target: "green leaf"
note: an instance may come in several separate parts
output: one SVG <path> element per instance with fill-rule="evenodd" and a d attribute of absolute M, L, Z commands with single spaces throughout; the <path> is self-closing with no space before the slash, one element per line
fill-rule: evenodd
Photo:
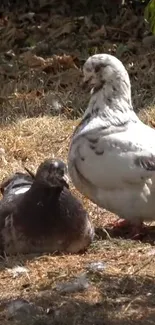
<path fill-rule="evenodd" d="M 150 1 L 146 7 L 144 13 L 144 17 L 148 22 L 150 25 L 151 31 L 154 35 L 155 33 L 155 0 L 150 0 Z"/>

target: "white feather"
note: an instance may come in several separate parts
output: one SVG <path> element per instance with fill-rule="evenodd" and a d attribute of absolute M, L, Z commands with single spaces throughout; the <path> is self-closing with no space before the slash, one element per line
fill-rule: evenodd
<path fill-rule="evenodd" d="M 93 56 L 88 59 L 84 66 L 85 79 L 90 80 L 94 87 L 88 107 L 83 117 L 83 121 L 74 133 L 71 142 L 68 160 L 69 173 L 76 188 L 99 206 L 117 214 L 123 218 L 131 220 L 136 223 L 143 220 L 155 220 L 155 130 L 141 122 L 133 110 L 131 98 L 130 83 L 127 71 L 120 61 L 111 55 L 103 54 Z M 147 167 L 135 162 L 139 160 L 138 159 L 146 162 Z M 99 73 L 95 73 L 95 66 L 101 67 Z M 96 85 L 101 88 L 95 91 Z M 150 161 L 152 165 L 149 165 Z"/>
<path fill-rule="evenodd" d="M 30 189 L 30 186 L 26 186 L 28 187 L 19 188 L 21 189 L 16 190 L 14 194 L 17 195 L 25 193 Z"/>

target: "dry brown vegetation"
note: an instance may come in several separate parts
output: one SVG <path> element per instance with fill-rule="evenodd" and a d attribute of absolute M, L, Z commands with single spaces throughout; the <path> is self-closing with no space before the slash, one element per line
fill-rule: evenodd
<path fill-rule="evenodd" d="M 15 12 L 4 15 L 0 21 L 0 41 L 1 45 L 0 64 L 0 147 L 4 148 L 6 153 L 5 157 L 7 164 L 1 160 L 0 180 L 11 173 L 23 169 L 24 164 L 35 171 L 39 163 L 45 158 L 52 156 L 58 157 L 66 161 L 70 136 L 81 115 L 86 106 L 88 97 L 80 88 L 81 74 L 81 68 L 84 60 L 92 53 L 107 52 L 117 55 L 125 64 L 129 72 L 132 83 L 133 102 L 141 117 L 148 124 L 155 126 L 154 100 L 155 80 L 154 76 L 155 62 L 155 50 L 144 46 L 142 41 L 145 30 L 142 17 L 133 16 L 130 10 L 123 12 L 110 23 L 103 24 L 104 13 L 97 12 L 94 16 L 90 15 L 83 17 L 75 16 L 70 17 L 53 9 L 51 4 L 51 10 L 37 12 L 33 17 L 25 17 L 23 12 L 18 16 Z M 153 230 L 143 242 L 130 240 L 122 237 L 108 237 L 102 228 L 111 222 L 117 217 L 98 208 L 79 194 L 71 184 L 72 191 L 83 200 L 85 206 L 89 212 L 97 234 L 95 240 L 86 253 L 81 255 L 39 256 L 27 256 L 7 257 L 0 262 L 0 285 L 1 289 L 0 306 L 0 324 L 9 324 L 14 322 L 7 319 L 6 304 L 11 298 L 22 297 L 44 308 L 45 317 L 32 321 L 36 325 L 58 324 L 63 325 L 127 325 L 132 324 L 153 325 L 155 317 L 155 262 L 154 235 Z M 86 291 L 63 295 L 56 291 L 56 283 L 68 280 L 86 271 L 90 286 Z M 86 270 L 86 265 L 93 261 L 103 261 L 106 267 L 104 271 L 92 273 Z M 14 278 L 7 270 L 16 265 L 25 265 L 30 272 Z"/>

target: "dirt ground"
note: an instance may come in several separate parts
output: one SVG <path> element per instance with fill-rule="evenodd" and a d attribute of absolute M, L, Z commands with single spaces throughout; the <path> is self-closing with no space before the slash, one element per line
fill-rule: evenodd
<path fill-rule="evenodd" d="M 153 127 L 155 126 L 154 100 L 155 84 L 154 72 L 155 68 L 155 54 L 154 43 L 146 38 L 146 32 L 148 28 L 144 22 L 143 16 L 133 13 L 131 9 L 123 9 L 116 14 L 115 8 L 110 19 L 108 9 L 101 7 L 90 8 L 90 12 L 86 8 L 77 6 L 71 12 L 71 6 L 69 0 L 63 7 L 54 1 L 45 6 L 39 7 L 30 11 L 14 8 L 12 13 L 6 10 L 0 17 L 0 147 L 4 148 L 6 162 L 1 159 L 0 180 L 18 170 L 22 171 L 24 165 L 35 171 L 38 165 L 43 159 L 51 156 L 61 158 L 66 162 L 69 142 L 72 132 L 87 104 L 89 95 L 84 93 L 80 85 L 82 74 L 82 65 L 89 55 L 96 53 L 107 52 L 115 55 L 123 61 L 130 75 L 132 86 L 133 105 L 142 119 Z M 154 282 L 155 272 L 155 250 L 154 245 L 155 235 L 154 226 L 150 225 L 148 236 L 141 241 L 130 240 L 126 234 L 112 234 L 109 227 L 109 237 L 103 229 L 118 217 L 100 209 L 79 194 L 70 183 L 73 192 L 81 198 L 90 215 L 96 230 L 96 238 L 86 253 L 79 255 L 55 255 L 6 257 L 0 260 L 0 285 L 1 289 L 0 304 L 0 324 L 15 324 L 14 320 L 8 319 L 6 309 L 7 303 L 13 298 L 23 298 L 44 308 L 44 316 L 32 320 L 32 324 L 39 325 L 131 325 L 155 325 L 155 286 Z M 58 282 L 68 281 L 85 272 L 89 282 L 89 287 L 81 292 L 62 294 L 55 288 Z M 7 270 L 18 265 L 24 265 L 30 273 L 15 277 Z M 104 271 L 91 272 L 86 269 L 87 264 L 94 261 L 105 263 Z"/>

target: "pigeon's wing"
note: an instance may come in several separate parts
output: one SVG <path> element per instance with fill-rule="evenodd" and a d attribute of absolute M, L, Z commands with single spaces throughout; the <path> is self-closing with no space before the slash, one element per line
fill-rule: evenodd
<path fill-rule="evenodd" d="M 18 188 L 22 188 L 27 185 L 27 186 L 31 186 L 31 185 L 33 182 L 33 177 L 28 174 L 18 172 L 9 177 L 4 179 L 0 185 L 0 190 L 2 195 L 8 194 L 11 193 L 12 190 Z"/>
<path fill-rule="evenodd" d="M 144 182 L 144 180 L 150 178 L 154 175 L 155 178 L 155 141 L 152 140 L 155 135 L 155 131 L 140 122 L 139 125 L 133 125 L 121 132 L 117 127 L 115 131 L 108 135 L 104 130 L 97 132 L 88 132 L 77 141 L 76 148 L 76 167 L 84 177 L 97 187 L 111 189 L 117 187 L 123 187 L 125 183 L 134 184 Z"/>

